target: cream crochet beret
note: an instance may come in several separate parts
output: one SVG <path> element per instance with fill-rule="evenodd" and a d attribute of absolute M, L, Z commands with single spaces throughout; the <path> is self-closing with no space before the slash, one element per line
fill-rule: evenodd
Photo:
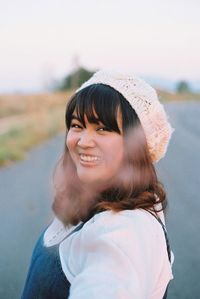
<path fill-rule="evenodd" d="M 164 109 L 163 105 L 160 103 L 156 92 L 151 86 L 141 79 L 136 77 L 130 73 L 113 70 L 108 70 L 105 69 L 95 72 L 92 77 L 81 85 L 76 91 L 76 93 L 82 89 L 90 85 L 100 83 L 105 84 L 110 86 L 122 94 L 131 105 L 137 114 L 143 127 L 147 141 L 148 146 L 151 158 L 153 162 L 157 162 L 164 157 L 168 146 L 169 141 L 174 130 L 168 121 L 168 118 Z"/>

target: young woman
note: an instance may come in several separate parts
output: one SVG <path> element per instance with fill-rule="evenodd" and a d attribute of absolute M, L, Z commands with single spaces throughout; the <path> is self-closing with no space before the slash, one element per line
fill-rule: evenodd
<path fill-rule="evenodd" d="M 169 281 L 173 278 L 172 269 L 172 259 L 166 231 L 163 211 L 166 206 L 166 193 L 162 184 L 158 180 L 154 166 L 165 154 L 173 129 L 168 121 L 167 116 L 162 105 L 159 101 L 155 90 L 142 80 L 129 74 L 106 70 L 99 70 L 77 90 L 68 103 L 66 111 L 66 136 L 64 153 L 58 162 L 54 175 L 55 195 L 52 207 L 55 214 L 55 219 L 41 235 L 34 249 L 29 271 L 23 293 L 22 299 L 38 298 L 43 299 L 86 299 L 90 298 L 105 299 L 157 299 L 166 298 Z"/>

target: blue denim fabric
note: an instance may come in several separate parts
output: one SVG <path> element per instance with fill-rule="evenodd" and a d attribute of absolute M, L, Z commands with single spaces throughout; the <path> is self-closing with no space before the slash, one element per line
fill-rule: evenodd
<path fill-rule="evenodd" d="M 50 247 L 45 247 L 43 243 L 43 239 L 46 228 L 40 236 L 33 251 L 33 252 L 29 269 L 21 299 L 68 299 L 69 295 L 70 284 L 65 275 L 62 269 L 59 254 L 59 244 L 54 245 Z M 84 223 L 82 223 L 72 231 L 68 236 L 82 227 Z"/>

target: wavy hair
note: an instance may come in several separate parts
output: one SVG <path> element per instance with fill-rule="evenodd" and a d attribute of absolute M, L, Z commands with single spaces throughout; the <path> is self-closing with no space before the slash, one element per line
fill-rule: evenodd
<path fill-rule="evenodd" d="M 66 131 L 64 151 L 55 168 L 53 176 L 59 183 L 57 187 L 52 208 L 55 213 L 62 221 L 66 225 L 70 224 L 75 225 L 80 221 L 86 221 L 91 218 L 94 214 L 107 210 L 111 210 L 117 212 L 128 209 L 128 210 L 141 209 L 157 212 L 164 210 L 167 204 L 166 195 L 163 184 L 159 181 L 152 161 L 150 156 L 144 131 L 136 113 L 124 96 L 113 88 L 104 84 L 93 84 L 72 95 L 67 105 L 65 115 Z M 112 183 L 108 184 L 99 190 L 95 190 L 89 189 L 81 183 L 77 175 L 75 166 L 70 156 L 66 143 L 67 134 L 70 128 L 73 112 L 76 112 L 78 117 L 85 128 L 85 122 L 84 117 L 85 115 L 90 123 L 102 123 L 111 131 L 121 134 L 117 121 L 117 113 L 119 109 L 122 117 L 122 124 L 125 154 L 122 165 Z"/>

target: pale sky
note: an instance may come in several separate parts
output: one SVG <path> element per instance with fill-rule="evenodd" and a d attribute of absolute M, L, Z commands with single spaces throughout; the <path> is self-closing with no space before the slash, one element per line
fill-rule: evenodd
<path fill-rule="evenodd" d="M 0 1 L 0 92 L 25 91 L 40 91 L 51 78 L 60 79 L 74 68 L 74 57 L 78 56 L 80 65 L 92 70 L 103 68 L 119 68 L 132 71 L 139 75 L 155 76 L 175 80 L 183 79 L 190 80 L 200 80 L 200 0 L 170 0 L 166 1 L 158 0 L 70 0 L 12 0 Z"/>

